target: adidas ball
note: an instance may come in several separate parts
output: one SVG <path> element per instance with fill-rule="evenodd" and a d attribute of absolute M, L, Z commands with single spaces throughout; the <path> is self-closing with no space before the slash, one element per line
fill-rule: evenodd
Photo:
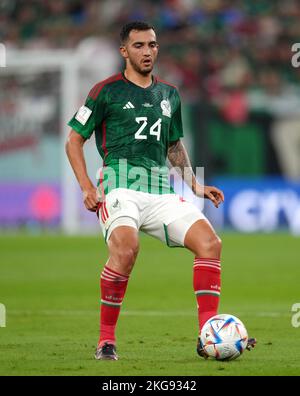
<path fill-rule="evenodd" d="M 247 331 L 243 323 L 235 316 L 227 314 L 221 314 L 213 317 L 206 322 L 203 327 L 200 336 L 202 345 L 208 356 L 218 360 L 233 360 L 240 356 L 247 347 L 248 336 Z"/>

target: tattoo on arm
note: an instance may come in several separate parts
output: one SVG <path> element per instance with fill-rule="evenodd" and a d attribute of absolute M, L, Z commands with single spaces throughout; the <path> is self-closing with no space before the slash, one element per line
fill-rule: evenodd
<path fill-rule="evenodd" d="M 179 140 L 170 143 L 168 151 L 168 158 L 172 166 L 179 168 L 182 178 L 184 178 L 185 182 L 191 187 L 193 191 L 195 191 L 196 185 L 196 180 L 191 164 L 189 157 L 185 148 L 181 140 Z"/>

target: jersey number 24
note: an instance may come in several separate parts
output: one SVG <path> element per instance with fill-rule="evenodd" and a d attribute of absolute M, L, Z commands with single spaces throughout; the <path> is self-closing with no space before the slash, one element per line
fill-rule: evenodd
<path fill-rule="evenodd" d="M 147 131 L 144 131 L 146 127 L 148 124 L 148 118 L 146 117 L 136 117 L 135 120 L 138 124 L 141 124 L 140 128 L 139 128 L 135 134 L 135 139 L 137 139 L 142 140 L 147 139 L 147 134 L 144 133 Z M 160 118 L 150 127 L 149 134 L 157 137 L 157 141 L 161 140 L 160 139 L 161 133 L 161 125 L 162 119 Z"/>

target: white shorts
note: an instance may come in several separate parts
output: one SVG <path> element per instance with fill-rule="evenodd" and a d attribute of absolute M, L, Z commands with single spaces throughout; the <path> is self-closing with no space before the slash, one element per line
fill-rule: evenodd
<path fill-rule="evenodd" d="M 111 191 L 106 197 L 99 210 L 99 218 L 105 240 L 108 241 L 113 230 L 120 226 L 129 226 L 142 231 L 164 242 L 171 247 L 180 246 L 184 246 L 184 242 L 185 236 L 190 227 L 198 220 L 206 219 L 204 215 L 191 203 L 183 200 L 179 195 L 173 194 L 162 194 L 162 195 L 146 193 L 122 188 L 118 188 Z"/>

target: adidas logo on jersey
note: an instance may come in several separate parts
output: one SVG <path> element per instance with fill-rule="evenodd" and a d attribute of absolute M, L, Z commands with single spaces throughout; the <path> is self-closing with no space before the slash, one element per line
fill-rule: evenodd
<path fill-rule="evenodd" d="M 130 102 L 130 101 L 122 108 L 125 109 L 132 109 L 136 107 Z"/>

